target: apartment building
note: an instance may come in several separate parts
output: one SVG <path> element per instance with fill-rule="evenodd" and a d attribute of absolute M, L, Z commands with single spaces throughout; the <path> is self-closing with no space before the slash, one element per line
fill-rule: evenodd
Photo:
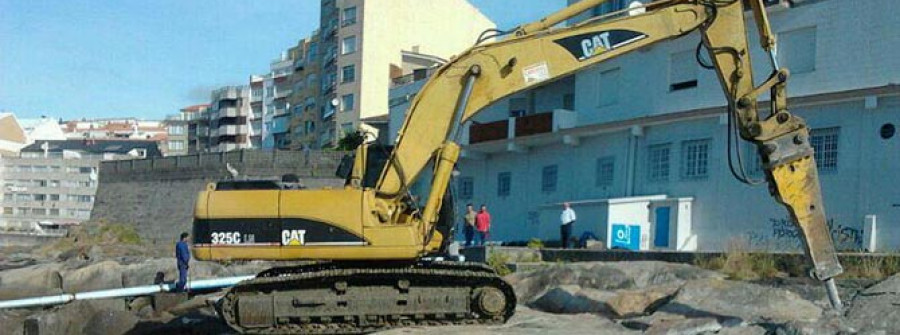
<path fill-rule="evenodd" d="M 251 110 L 250 121 L 250 136 L 252 147 L 268 149 L 286 149 L 290 143 L 289 131 L 290 115 L 288 98 L 292 95 L 292 77 L 294 70 L 294 61 L 292 57 L 296 53 L 289 50 L 281 53 L 280 57 L 270 62 L 270 73 L 263 75 L 254 75 L 250 77 L 251 96 L 250 101 Z"/>
<path fill-rule="evenodd" d="M 178 114 L 168 115 L 164 122 L 164 126 L 167 132 L 167 137 L 165 141 L 161 143 L 160 148 L 164 156 L 183 155 L 190 153 L 191 144 L 191 140 L 198 140 L 196 134 L 199 123 L 198 117 L 209 108 L 209 104 L 191 105 L 181 109 Z M 209 114 L 206 114 L 207 119 Z"/>
<path fill-rule="evenodd" d="M 692 56 L 701 37 L 695 32 L 603 63 L 554 82 L 510 96 L 483 110 L 462 131 L 462 152 L 455 183 L 458 203 L 488 204 L 494 219 L 491 236 L 499 241 L 558 240 L 560 203 L 569 201 L 578 214 L 575 236 L 591 231 L 610 247 L 640 250 L 723 250 L 734 240 L 760 250 L 797 250 L 802 242 L 786 211 L 769 196 L 766 187 L 750 187 L 733 179 L 728 162 L 726 101 L 714 72 L 702 69 Z M 895 132 L 900 119 L 900 59 L 886 56 L 898 53 L 897 32 L 900 22 L 881 8 L 891 8 L 891 0 L 878 0 L 864 7 L 840 0 L 813 1 L 767 1 L 772 28 L 779 38 L 779 63 L 792 72 L 788 87 L 790 110 L 809 124 L 831 234 L 840 250 L 896 250 L 900 245 L 900 190 L 886 186 L 900 168 L 900 140 Z M 756 150 L 744 144 L 730 154 L 741 153 L 746 171 L 754 179 L 764 178 Z M 767 56 L 755 47 L 750 57 L 762 75 L 769 70 Z M 414 86 L 397 88 L 392 98 L 399 101 L 415 92 Z M 392 116 L 392 130 L 403 118 Z M 751 29 L 748 33 L 753 46 L 757 34 Z"/>
<path fill-rule="evenodd" d="M 0 216 L 0 230 L 46 233 L 52 235 L 56 233 L 64 234 L 66 226 L 77 224 L 90 218 L 98 181 L 98 165 L 101 160 L 132 159 L 138 158 L 157 157 L 161 155 L 154 141 L 136 141 L 92 140 L 37 141 L 23 148 L 17 156 L 0 158 L 0 183 L 3 189 L 0 205 L 2 212 Z"/>
<path fill-rule="evenodd" d="M 251 148 L 252 144 L 250 140 L 250 123 L 252 115 L 250 105 L 250 88 L 246 86 L 226 86 L 212 92 L 210 105 L 209 109 L 199 115 L 196 128 L 197 134 L 195 138 L 197 143 L 197 152 L 207 151 L 220 152 L 242 149 Z"/>
<path fill-rule="evenodd" d="M 307 148 L 319 148 L 317 126 L 321 125 L 323 114 L 319 111 L 322 104 L 320 91 L 321 85 L 319 84 L 320 72 L 319 34 L 317 30 L 306 38 L 299 41 L 297 45 L 289 50 L 292 59 L 294 60 L 293 69 L 290 80 L 291 84 L 291 94 L 288 99 L 290 110 L 289 132 L 290 136 L 290 148 L 296 150 Z"/>
<path fill-rule="evenodd" d="M 314 128 L 320 146 L 334 145 L 344 134 L 354 131 L 360 127 L 362 119 L 384 119 L 389 110 L 387 99 L 393 78 L 405 76 L 411 72 L 411 68 L 403 62 L 404 52 L 420 54 L 446 59 L 472 46 L 479 34 L 496 26 L 476 8 L 464 0 L 400 0 L 378 1 L 346 0 L 322 0 L 318 42 L 310 48 L 320 52 L 319 80 L 320 92 L 318 110 L 309 109 L 320 114 Z"/>

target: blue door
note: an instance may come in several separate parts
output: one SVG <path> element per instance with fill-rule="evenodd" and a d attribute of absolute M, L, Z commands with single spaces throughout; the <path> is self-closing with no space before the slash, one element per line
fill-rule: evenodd
<path fill-rule="evenodd" d="M 670 207 L 657 207 L 655 210 L 655 216 L 656 220 L 655 224 L 655 228 L 654 247 L 669 247 L 669 237 L 670 215 Z"/>

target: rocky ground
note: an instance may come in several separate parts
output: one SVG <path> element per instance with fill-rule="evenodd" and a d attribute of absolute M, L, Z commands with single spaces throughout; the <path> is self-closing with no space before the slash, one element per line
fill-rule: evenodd
<path fill-rule="evenodd" d="M 520 304 L 515 315 L 506 325 L 485 327 L 479 326 L 394 329 L 384 334 L 699 334 L 900 334 L 900 274 L 882 281 L 840 281 L 841 289 L 848 306 L 842 313 L 830 311 L 823 288 L 810 280 L 786 278 L 753 283 L 727 280 L 722 274 L 688 265 L 657 262 L 613 262 L 609 263 L 546 263 L 531 271 L 514 273 L 505 278 L 515 287 Z M 168 306 L 153 306 L 149 298 L 80 301 L 56 307 L 0 311 L 0 329 L 5 334 L 232 334 L 218 319 L 211 306 L 221 293 L 210 293 Z M 174 259 L 168 258 L 105 257 L 102 250 L 89 250 L 39 260 L 22 253 L 2 253 L 0 264 L 0 300 L 152 284 L 157 272 L 163 272 L 167 279 L 175 278 Z M 252 274 L 272 265 L 262 262 L 223 265 L 195 261 L 191 274 L 194 279 Z"/>

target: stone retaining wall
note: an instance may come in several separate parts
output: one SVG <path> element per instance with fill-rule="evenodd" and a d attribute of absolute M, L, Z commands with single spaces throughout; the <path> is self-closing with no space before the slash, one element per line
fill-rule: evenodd
<path fill-rule="evenodd" d="M 229 167 L 239 173 L 237 179 L 277 179 L 288 173 L 296 174 L 308 188 L 341 187 L 342 181 L 333 176 L 343 152 L 253 151 L 249 150 L 223 153 L 212 153 L 149 159 L 101 162 L 99 172 L 99 182 L 91 218 L 92 222 L 118 223 L 131 225 L 135 227 L 143 241 L 169 247 L 181 232 L 190 231 L 195 197 L 210 182 L 231 178 Z"/>

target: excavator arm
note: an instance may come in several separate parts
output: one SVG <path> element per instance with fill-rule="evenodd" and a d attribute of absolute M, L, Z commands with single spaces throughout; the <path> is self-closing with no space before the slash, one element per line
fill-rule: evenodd
<path fill-rule="evenodd" d="M 460 150 L 456 142 L 461 127 L 486 106 L 514 93 L 552 81 L 590 66 L 641 48 L 699 30 L 726 98 L 728 112 L 734 120 L 742 138 L 756 145 L 762 158 L 771 194 L 784 205 L 802 234 L 806 253 L 811 259 L 813 276 L 825 282 L 833 307 L 841 307 L 832 278 L 842 273 L 826 223 L 814 156 L 805 121 L 788 112 L 785 87 L 790 72 L 778 67 L 775 55 L 775 39 L 770 30 L 762 0 L 750 0 L 762 48 L 770 54 L 773 71 L 760 86 L 754 85 L 743 5 L 740 0 L 661 0 L 644 6 L 637 15 L 626 15 L 625 11 L 568 28 L 554 29 L 556 25 L 602 3 L 606 0 L 584 0 L 536 22 L 521 26 L 508 39 L 475 46 L 451 60 L 437 71 L 412 102 L 392 153 L 375 187 L 378 204 L 374 213 L 383 219 L 396 216 L 397 203 L 404 201 L 408 187 L 430 163 L 434 163 L 431 191 L 422 213 L 423 231 L 433 233 L 441 203 Z M 758 96 L 769 91 L 771 98 L 770 114 L 761 116 L 758 106 Z"/>

